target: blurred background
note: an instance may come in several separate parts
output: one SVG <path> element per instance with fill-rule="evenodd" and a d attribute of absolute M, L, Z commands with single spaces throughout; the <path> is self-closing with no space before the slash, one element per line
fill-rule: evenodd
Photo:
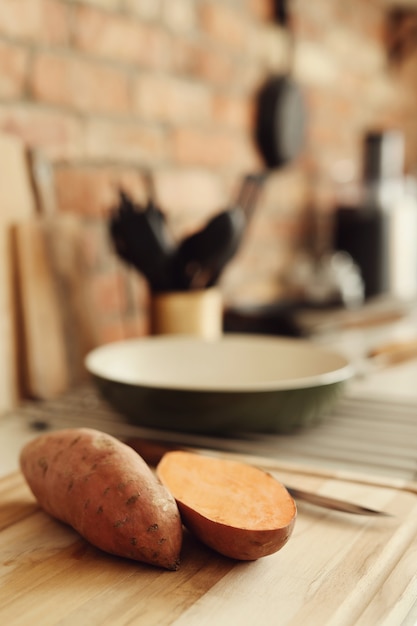
<path fill-rule="evenodd" d="M 259 93 L 272 77 L 288 76 L 301 95 L 303 106 L 296 117 L 291 105 L 279 113 L 282 128 L 292 127 L 291 141 L 300 130 L 301 143 L 270 164 L 270 170 L 241 246 L 218 280 L 225 308 L 233 312 L 246 307 L 274 305 L 296 299 L 307 300 L 306 282 L 312 284 L 311 258 L 316 261 L 337 247 L 355 255 L 356 233 L 367 233 L 365 247 L 375 239 L 377 268 L 371 270 L 368 296 L 386 289 L 375 274 L 386 255 L 378 233 L 388 194 L 379 194 L 380 181 L 395 179 L 395 204 L 406 194 L 411 208 L 415 199 L 413 181 L 417 173 L 417 0 L 289 0 L 285 2 L 263 0 L 2 0 L 0 4 L 0 132 L 20 140 L 29 151 L 31 180 L 35 193 L 33 214 L 49 223 L 47 252 L 66 335 L 65 348 L 74 361 L 95 345 L 149 333 L 150 290 L 146 278 L 119 259 L 110 240 L 108 223 L 122 188 L 135 203 L 146 204 L 150 173 L 155 201 L 164 213 L 173 241 L 191 235 L 235 198 L 243 175 L 265 169 L 265 155 L 256 132 L 259 121 Z M 352 225 L 359 213 L 339 212 L 339 208 L 369 208 L 379 226 Z M 412 257 L 417 231 L 414 208 L 409 209 L 405 230 L 411 240 L 408 255 Z M 29 254 L 31 244 L 26 231 L 19 237 L 30 272 L 37 269 Z M 409 296 L 417 289 L 417 262 L 412 261 Z M 361 251 L 355 259 L 364 274 L 368 270 Z M 39 323 L 45 341 L 49 317 Z M 394 257 L 403 258 L 402 246 L 394 248 Z M 347 243 L 343 235 L 351 226 L 353 234 Z M 8 163 L 7 150 L 0 157 Z"/>

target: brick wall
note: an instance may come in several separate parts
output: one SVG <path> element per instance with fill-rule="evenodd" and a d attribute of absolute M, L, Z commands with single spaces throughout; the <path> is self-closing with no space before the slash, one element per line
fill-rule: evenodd
<path fill-rule="evenodd" d="M 123 185 L 138 201 L 144 198 L 142 171 L 152 169 L 159 200 L 178 238 L 198 227 L 229 201 L 243 173 L 259 169 L 263 164 L 252 138 L 254 93 L 269 73 L 283 70 L 288 65 L 288 42 L 286 34 L 274 20 L 271 0 L 0 0 L 0 129 L 20 135 L 30 146 L 41 150 L 52 163 L 59 212 L 78 214 L 86 223 L 86 239 L 91 271 L 95 271 L 94 291 L 103 320 L 102 341 L 147 331 L 147 287 L 141 277 L 109 263 L 98 263 L 94 252 L 103 236 L 103 222 L 115 203 L 117 186 Z M 304 90 L 308 104 L 308 133 L 306 146 L 298 160 L 272 175 L 240 252 L 225 272 L 221 283 L 226 302 L 273 300 L 285 293 L 285 274 L 297 251 L 310 237 L 312 206 L 321 214 L 333 205 L 334 175 L 348 162 L 355 176 L 360 176 L 362 132 L 369 127 L 399 126 L 407 131 L 407 167 L 411 169 L 417 165 L 417 124 L 415 115 L 417 96 L 416 55 L 394 68 L 387 61 L 385 34 L 387 0 L 290 0 L 296 44 L 293 72 Z M 119 315 L 125 316 L 126 324 L 115 323 Z"/>

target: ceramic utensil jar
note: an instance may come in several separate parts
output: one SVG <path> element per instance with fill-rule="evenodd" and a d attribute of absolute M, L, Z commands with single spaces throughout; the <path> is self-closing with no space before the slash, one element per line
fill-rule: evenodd
<path fill-rule="evenodd" d="M 216 339 L 222 334 L 223 324 L 223 304 L 220 289 L 213 287 L 207 289 L 153 294 L 151 304 L 151 328 L 152 334 L 179 334 L 194 335 L 209 339 Z"/>

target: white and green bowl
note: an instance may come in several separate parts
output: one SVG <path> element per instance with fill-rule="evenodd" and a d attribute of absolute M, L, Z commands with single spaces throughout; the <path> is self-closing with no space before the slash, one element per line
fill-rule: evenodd
<path fill-rule="evenodd" d="M 217 340 L 206 340 L 195 337 L 178 335 L 153 336 L 108 344 L 95 349 L 87 355 L 85 364 L 102 395 L 113 407 L 131 422 L 139 426 L 166 430 L 210 434 L 224 434 L 238 432 L 287 432 L 319 421 L 339 397 L 353 371 L 345 357 L 304 340 L 230 333 Z"/>

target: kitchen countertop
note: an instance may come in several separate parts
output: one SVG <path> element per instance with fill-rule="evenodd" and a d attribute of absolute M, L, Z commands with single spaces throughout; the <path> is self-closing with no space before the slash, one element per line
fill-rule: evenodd
<path fill-rule="evenodd" d="M 417 548 L 417 359 L 373 372 L 362 357 L 368 348 L 381 340 L 402 339 L 414 331 L 414 320 L 381 328 L 319 334 L 313 340 L 347 353 L 359 367 L 357 374 L 340 403 L 320 425 L 288 436 L 257 436 L 252 441 L 239 441 L 230 451 L 249 456 L 287 482 L 328 495 L 342 497 L 391 512 L 393 518 L 359 518 L 331 511 L 325 511 L 300 503 L 296 529 L 288 544 L 277 554 L 252 563 L 236 563 L 214 554 L 188 539 L 185 544 L 181 573 L 161 572 L 103 554 L 85 545 L 73 532 L 40 513 L 18 470 L 19 449 L 44 428 L 90 425 L 121 436 L 141 435 L 141 430 L 119 421 L 89 386 L 49 403 L 29 403 L 0 418 L 0 486 L 2 506 L 0 510 L 0 553 L 3 559 L 0 568 L 0 617 L 3 623 L 18 624 L 40 623 L 44 626 L 62 624 L 110 625 L 147 624 L 186 626 L 239 622 L 248 626 L 256 623 L 298 626 L 313 625 L 352 626 L 414 626 L 417 622 L 417 577 L 415 567 Z M 208 448 L 213 441 L 194 441 Z M 220 440 L 218 447 L 231 448 Z"/>

